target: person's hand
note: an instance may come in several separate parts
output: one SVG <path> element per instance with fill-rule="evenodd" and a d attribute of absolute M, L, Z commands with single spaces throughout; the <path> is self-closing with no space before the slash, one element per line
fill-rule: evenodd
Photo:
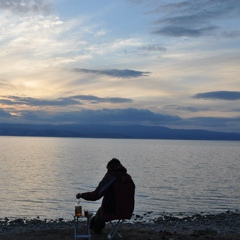
<path fill-rule="evenodd" d="M 81 193 L 78 193 L 76 196 L 77 199 L 80 199 L 81 197 Z"/>

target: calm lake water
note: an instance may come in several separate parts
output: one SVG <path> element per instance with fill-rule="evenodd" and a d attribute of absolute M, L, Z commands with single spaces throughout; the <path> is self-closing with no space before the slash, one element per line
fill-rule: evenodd
<path fill-rule="evenodd" d="M 163 212 L 172 213 L 191 213 L 208 212 L 212 213 L 240 209 L 240 142 L 222 141 L 194 141 L 172 140 L 139 140 L 105 139 L 60 138 L 16 137 L 0 137 L 0 160 L 1 164 L 0 173 L 0 182 L 1 186 L 0 197 L 0 218 L 7 217 L 25 217 L 30 218 L 38 216 L 42 218 L 53 219 L 61 217 L 65 219 L 72 219 L 76 192 L 93 191 L 106 172 L 106 164 L 113 157 L 119 158 L 122 163 L 128 170 L 136 184 L 136 201 L 135 214 L 142 214 L 150 210 L 156 215 Z M 101 201 L 93 202 L 82 201 L 82 207 L 93 211 L 97 210 Z"/>

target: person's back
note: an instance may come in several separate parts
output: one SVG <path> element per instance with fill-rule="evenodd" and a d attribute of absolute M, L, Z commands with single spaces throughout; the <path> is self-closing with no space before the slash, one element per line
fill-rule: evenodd
<path fill-rule="evenodd" d="M 108 169 L 107 175 L 111 175 L 114 180 L 112 184 L 105 193 L 102 205 L 101 211 L 101 215 L 104 220 L 107 221 L 115 219 L 130 219 L 132 215 L 134 208 L 135 185 L 131 177 L 127 172 L 126 168 L 125 168 L 120 164 Z"/>
<path fill-rule="evenodd" d="M 131 177 L 127 172 L 127 169 L 122 165 L 118 159 L 113 158 L 112 160 L 108 162 L 107 167 L 108 170 L 104 177 L 96 189 L 92 192 L 79 193 L 75 196 L 78 198 L 82 198 L 86 200 L 94 201 L 98 200 L 103 197 L 103 200 L 101 206 L 92 220 L 92 227 L 94 231 L 99 233 L 104 228 L 106 220 L 107 221 L 118 219 L 131 219 L 134 209 L 135 185 Z"/>

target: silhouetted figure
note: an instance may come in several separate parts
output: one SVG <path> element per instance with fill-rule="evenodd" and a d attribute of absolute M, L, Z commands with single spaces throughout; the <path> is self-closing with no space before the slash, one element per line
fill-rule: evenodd
<path fill-rule="evenodd" d="M 92 219 L 90 224 L 90 228 L 92 228 L 95 233 L 100 233 L 105 226 L 105 222 L 112 220 L 119 219 L 131 219 L 134 208 L 135 185 L 131 177 L 127 172 L 127 170 L 121 163 L 118 159 L 114 158 L 108 162 L 107 167 L 107 172 L 95 190 L 91 192 L 79 193 L 76 196 L 77 199 L 82 198 L 86 200 L 93 201 L 98 200 L 103 197 L 102 203 L 96 214 Z"/>

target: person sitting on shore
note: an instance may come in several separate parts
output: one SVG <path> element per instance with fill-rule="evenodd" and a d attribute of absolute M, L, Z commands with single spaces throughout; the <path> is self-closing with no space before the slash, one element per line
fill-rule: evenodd
<path fill-rule="evenodd" d="M 95 216 L 91 219 L 90 228 L 92 228 L 95 233 L 100 233 L 105 226 L 105 222 L 118 219 L 131 219 L 134 209 L 135 185 L 131 177 L 127 172 L 127 170 L 121 163 L 118 159 L 114 158 L 108 162 L 107 166 L 107 172 L 95 190 L 91 192 L 79 193 L 76 196 L 77 199 L 82 198 L 85 200 L 94 201 L 98 200 L 103 197 L 102 203 Z"/>

